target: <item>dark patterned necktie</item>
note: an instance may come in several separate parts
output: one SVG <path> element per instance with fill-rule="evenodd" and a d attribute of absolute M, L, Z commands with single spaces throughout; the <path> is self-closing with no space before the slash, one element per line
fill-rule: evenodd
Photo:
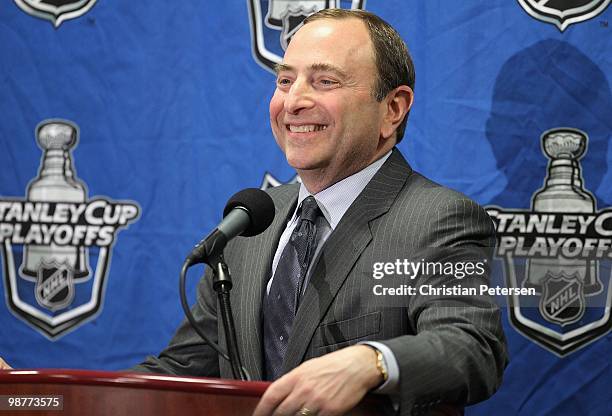
<path fill-rule="evenodd" d="M 268 295 L 264 299 L 263 308 L 264 348 L 266 375 L 266 380 L 274 380 L 280 377 L 282 364 L 287 348 L 289 335 L 298 309 L 300 296 L 303 290 L 306 274 L 315 252 L 317 243 L 317 219 L 322 217 L 321 212 L 314 197 L 308 196 L 302 203 L 299 215 L 300 221 L 293 231 L 282 253 L 276 268 Z"/>

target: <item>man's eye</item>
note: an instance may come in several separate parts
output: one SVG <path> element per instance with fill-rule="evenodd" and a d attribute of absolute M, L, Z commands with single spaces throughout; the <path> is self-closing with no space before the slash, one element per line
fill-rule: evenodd
<path fill-rule="evenodd" d="M 321 79 L 320 78 L 319 83 L 325 86 L 333 86 L 338 84 L 338 82 L 334 80 L 330 79 Z"/>
<path fill-rule="evenodd" d="M 278 78 L 277 81 L 277 85 L 281 86 L 285 86 L 290 84 L 292 82 L 287 78 Z"/>

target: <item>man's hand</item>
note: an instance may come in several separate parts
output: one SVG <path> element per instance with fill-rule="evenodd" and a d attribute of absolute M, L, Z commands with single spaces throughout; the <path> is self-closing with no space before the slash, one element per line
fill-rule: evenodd
<path fill-rule="evenodd" d="M 0 370 L 10 370 L 12 369 L 0 356 Z"/>
<path fill-rule="evenodd" d="M 376 366 L 376 353 L 372 348 L 364 345 L 358 345 L 345 348 L 335 352 L 305 362 L 270 385 L 257 406 L 253 416 L 267 416 L 296 415 L 302 410 L 309 409 L 307 414 L 322 416 L 342 415 L 357 405 L 368 391 L 382 383 L 383 378 Z"/>

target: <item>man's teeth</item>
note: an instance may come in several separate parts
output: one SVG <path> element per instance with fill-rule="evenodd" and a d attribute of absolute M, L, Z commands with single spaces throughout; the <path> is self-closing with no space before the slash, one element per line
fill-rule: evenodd
<path fill-rule="evenodd" d="M 325 130 L 327 126 L 325 125 L 316 125 L 312 124 L 314 125 L 302 125 L 298 126 L 294 125 L 289 125 L 290 132 L 294 132 L 303 133 L 317 131 Z"/>

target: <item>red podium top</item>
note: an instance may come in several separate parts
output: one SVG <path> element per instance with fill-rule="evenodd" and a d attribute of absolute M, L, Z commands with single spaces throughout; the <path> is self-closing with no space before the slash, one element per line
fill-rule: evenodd
<path fill-rule="evenodd" d="M 259 397 L 264 393 L 270 383 L 261 381 L 249 382 L 211 378 L 175 376 L 158 374 L 83 370 L 51 369 L 22 369 L 20 370 L 0 371 L 0 384 L 40 384 L 112 386 L 161 390 L 168 390 Z M 2 387 L 3 391 L 7 387 Z"/>
<path fill-rule="evenodd" d="M 218 379 L 120 372 L 44 369 L 46 370 L 20 370 L 0 371 L 0 395 L 15 397 L 20 396 L 62 396 L 63 407 L 62 411 L 54 410 L 20 410 L 17 414 L 21 416 L 34 415 L 86 415 L 90 416 L 103 415 L 201 415 L 230 415 L 243 416 L 251 414 L 260 398 L 270 383 L 266 382 L 248 382 Z M 375 398 L 367 398 L 351 415 L 376 415 L 381 402 Z M 7 409 L 8 398 L 4 397 L 1 409 Z"/>

